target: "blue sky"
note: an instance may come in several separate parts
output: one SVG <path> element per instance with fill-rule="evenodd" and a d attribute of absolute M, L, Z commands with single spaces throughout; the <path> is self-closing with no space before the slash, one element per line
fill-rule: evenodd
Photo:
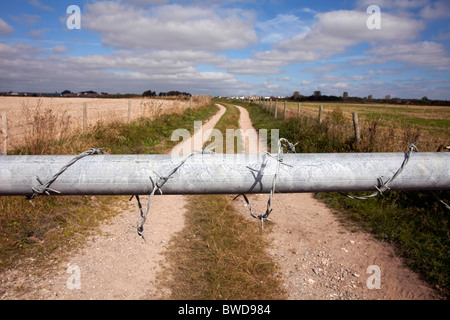
<path fill-rule="evenodd" d="M 297 91 L 307 96 L 318 90 L 327 95 L 341 95 L 345 90 L 351 96 L 383 98 L 387 95 L 404 98 L 450 99 L 450 54 L 450 0 L 354 0 L 350 1 L 230 0 L 199 1 L 191 0 L 174 1 L 166 0 L 121 0 L 109 1 L 21 0 L 15 1 L 3 1 L 0 16 L 0 91 L 60 92 L 67 89 L 75 92 L 89 90 L 112 93 L 141 93 L 149 89 L 159 92 L 173 90 L 186 91 L 196 94 L 229 95 L 264 95 L 287 96 Z M 81 29 L 68 30 L 66 22 L 70 15 L 65 12 L 70 5 L 77 5 L 81 10 Z M 366 22 L 372 16 L 366 10 L 371 4 L 380 7 L 380 29 L 369 29 Z"/>

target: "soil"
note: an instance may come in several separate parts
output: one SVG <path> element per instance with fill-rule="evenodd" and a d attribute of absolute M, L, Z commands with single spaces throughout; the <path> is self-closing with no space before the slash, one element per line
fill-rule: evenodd
<path fill-rule="evenodd" d="M 337 214 L 310 194 L 275 194 L 272 204 L 273 211 L 271 215 L 272 226 L 267 235 L 273 239 L 269 252 L 279 266 L 278 276 L 283 281 L 289 300 L 350 299 L 354 300 L 369 299 L 441 299 L 436 291 L 420 279 L 419 275 L 404 267 L 402 259 L 396 256 L 394 248 L 363 232 L 353 232 L 339 221 Z M 10 287 L 0 299 L 74 299 L 78 300 L 101 299 L 166 299 L 170 292 L 159 284 L 157 276 L 160 272 L 165 250 L 172 236 L 184 227 L 185 200 L 183 196 L 158 196 L 153 198 L 145 229 L 146 243 L 137 235 L 136 230 L 139 215 L 135 201 L 118 203 L 121 213 L 102 227 L 102 234 L 92 237 L 84 248 L 71 254 L 65 265 L 59 265 L 36 276 L 29 276 L 29 270 L 11 270 L 1 275 L 0 288 Z M 256 212 L 264 212 L 268 196 L 256 194 L 248 196 Z M 253 127 L 245 109 L 241 108 L 240 127 L 245 130 Z M 251 219 L 245 202 L 240 198 L 232 203 L 242 214 Z M 225 110 L 221 106 L 221 111 L 203 127 L 203 131 L 214 126 Z M 375 274 L 371 266 L 378 266 L 380 288 L 371 289 Z M 13 290 L 19 286 L 21 290 Z"/>

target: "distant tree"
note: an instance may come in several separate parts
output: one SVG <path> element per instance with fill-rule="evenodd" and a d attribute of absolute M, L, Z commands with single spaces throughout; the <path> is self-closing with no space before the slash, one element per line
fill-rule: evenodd
<path fill-rule="evenodd" d="M 191 96 L 191 94 L 186 92 L 174 91 L 171 91 L 167 92 L 161 92 L 160 91 L 159 96 Z"/>
<path fill-rule="evenodd" d="M 73 93 L 69 90 L 65 90 L 60 94 L 64 95 L 68 94 L 72 94 Z"/>
<path fill-rule="evenodd" d="M 95 91 L 91 90 L 87 91 L 84 91 L 80 93 L 83 94 L 89 94 L 94 95 L 99 94 Z"/>
<path fill-rule="evenodd" d="M 343 99 L 347 99 L 348 97 L 348 92 L 343 92 Z"/>
<path fill-rule="evenodd" d="M 321 95 L 321 91 L 314 91 L 314 96 L 316 97 L 320 97 Z"/>
<path fill-rule="evenodd" d="M 301 97 L 301 95 L 299 91 L 296 91 L 293 93 L 292 100 L 297 101 L 299 101 Z"/>
<path fill-rule="evenodd" d="M 156 96 L 156 92 L 155 92 L 151 90 L 149 90 L 145 91 L 142 95 L 144 97 L 151 97 Z"/>

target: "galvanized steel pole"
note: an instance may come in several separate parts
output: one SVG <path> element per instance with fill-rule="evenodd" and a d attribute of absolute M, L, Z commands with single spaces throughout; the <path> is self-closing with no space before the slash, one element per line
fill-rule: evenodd
<path fill-rule="evenodd" d="M 340 154 L 283 154 L 283 161 L 277 179 L 276 191 L 280 193 L 374 191 L 380 177 L 385 182 L 399 169 L 405 158 L 405 153 L 344 153 Z M 60 195 L 144 195 L 150 193 L 158 180 L 180 164 L 186 156 L 158 155 L 93 155 L 79 160 L 67 169 L 50 187 L 54 190 L 60 191 Z M 219 154 L 199 155 L 191 156 L 174 174 L 161 189 L 164 194 L 233 194 L 270 193 L 273 177 L 277 169 L 277 155 Z M 33 193 L 32 188 L 40 186 L 37 176 L 42 183 L 49 179 L 74 157 L 72 156 L 0 156 L 0 195 L 22 195 L 29 196 Z M 450 153 L 422 153 L 414 152 L 411 156 L 403 171 L 389 186 L 391 190 L 441 190 L 450 189 Z"/>

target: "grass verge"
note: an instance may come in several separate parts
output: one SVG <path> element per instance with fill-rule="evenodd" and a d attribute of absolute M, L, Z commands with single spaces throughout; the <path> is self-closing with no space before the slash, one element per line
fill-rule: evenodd
<path fill-rule="evenodd" d="M 117 212 L 114 207 L 120 197 L 57 196 L 59 197 L 38 197 L 33 200 L 34 207 L 23 197 L 0 197 L 0 271 L 16 267 L 24 263 L 28 266 L 30 261 L 40 269 L 45 268 L 46 264 L 62 256 L 62 254 L 84 243 L 86 236 L 92 233 L 101 222 L 114 216 Z M 129 124 L 118 123 L 105 125 L 99 124 L 86 135 L 66 135 L 58 139 L 52 139 L 42 140 L 46 133 L 40 130 L 36 136 L 30 135 L 27 139 L 27 144 L 10 154 L 77 154 L 92 147 L 105 147 L 106 151 L 112 154 L 139 153 L 162 153 L 178 142 L 170 140 L 172 131 L 179 128 L 193 128 L 194 120 L 207 119 L 217 112 L 217 107 L 213 104 L 204 107 L 195 109 L 189 109 L 182 114 L 163 115 L 153 121 L 145 118 Z M 51 112 L 46 114 L 39 114 L 39 123 L 47 123 L 50 131 L 54 129 L 49 125 L 55 114 Z"/>
<path fill-rule="evenodd" d="M 163 280 L 172 292 L 170 299 L 209 300 L 261 300 L 284 299 L 284 293 L 278 280 L 275 275 L 277 266 L 266 253 L 265 248 L 269 245 L 269 241 L 265 235 L 260 232 L 254 220 L 247 219 L 238 213 L 232 206 L 232 197 L 223 195 L 207 195 L 203 196 L 187 196 L 188 201 L 185 228 L 172 239 L 167 255 L 170 266 L 169 277 L 163 276 Z M 238 129 L 239 109 L 226 105 L 227 111 L 215 127 L 223 133 L 228 129 Z M 270 226 L 265 230 L 270 233 Z"/>
<path fill-rule="evenodd" d="M 355 230 L 361 229 L 372 232 L 375 236 L 384 241 L 394 244 L 398 252 L 405 260 L 406 264 L 419 273 L 431 284 L 440 290 L 443 295 L 450 297 L 450 240 L 449 217 L 448 211 L 428 192 L 388 192 L 381 196 L 363 201 L 349 199 L 337 193 L 319 193 L 315 197 L 326 202 L 328 206 L 336 209 L 341 219 L 351 223 Z M 339 122 L 340 117 L 338 111 L 320 125 L 317 120 L 305 117 L 298 119 L 293 118 L 286 121 L 275 118 L 259 106 L 248 104 L 246 106 L 256 130 L 263 129 L 280 129 L 280 137 L 286 138 L 292 142 L 299 142 L 296 152 L 305 153 L 346 152 L 381 152 L 406 151 L 404 147 L 407 141 L 412 142 L 413 135 L 404 137 L 400 144 L 396 145 L 387 143 L 385 137 L 375 134 L 377 123 L 373 124 L 372 131 L 365 134 L 360 144 L 356 144 L 353 137 L 341 128 Z M 437 192 L 438 197 L 447 201 L 450 199 L 450 190 Z"/>
<path fill-rule="evenodd" d="M 283 295 L 278 280 L 274 275 L 277 268 L 276 264 L 270 259 L 265 251 L 268 241 L 264 235 L 255 226 L 254 221 L 249 221 L 236 212 L 231 205 L 231 198 L 221 195 L 208 195 L 206 196 L 188 196 L 188 202 L 185 228 L 172 240 L 168 253 L 169 261 L 172 261 L 171 276 L 168 285 L 172 293 L 170 299 L 197 300 L 265 300 L 282 299 Z"/>

